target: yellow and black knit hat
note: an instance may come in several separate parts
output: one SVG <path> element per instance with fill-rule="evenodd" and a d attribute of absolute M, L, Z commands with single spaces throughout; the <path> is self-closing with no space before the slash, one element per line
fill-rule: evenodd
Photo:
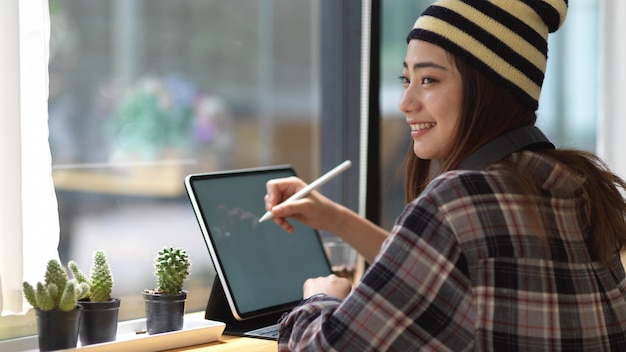
<path fill-rule="evenodd" d="M 501 86 L 506 88 L 534 112 L 537 108 L 547 62 L 547 34 L 558 30 L 565 20 L 569 0 L 439 0 L 426 9 L 415 23 L 407 39 L 419 39 L 439 46 L 464 60 Z"/>

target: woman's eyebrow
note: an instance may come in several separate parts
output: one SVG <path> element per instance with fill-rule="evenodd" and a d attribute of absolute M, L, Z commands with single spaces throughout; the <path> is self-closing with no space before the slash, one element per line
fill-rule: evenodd
<path fill-rule="evenodd" d="M 447 70 L 447 68 L 445 67 L 430 61 L 426 62 L 421 62 L 417 63 L 412 66 L 413 70 L 415 70 L 421 68 L 435 68 L 443 70 Z M 408 64 L 405 62 L 403 62 L 403 67 L 408 69 Z"/>

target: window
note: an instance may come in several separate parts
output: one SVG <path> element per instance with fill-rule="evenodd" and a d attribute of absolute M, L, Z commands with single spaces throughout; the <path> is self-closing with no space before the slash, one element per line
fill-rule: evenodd
<path fill-rule="evenodd" d="M 144 316 L 140 291 L 154 285 L 153 257 L 163 245 L 179 245 L 188 249 L 192 262 L 187 311 L 204 310 L 214 275 L 213 269 L 183 188 L 183 176 L 189 173 L 290 163 L 304 180 L 311 180 L 347 157 L 355 166 L 347 172 L 342 185 L 324 185 L 324 192 L 356 209 L 358 138 L 342 140 L 349 133 L 340 127 L 358 120 L 358 85 L 348 84 L 357 93 L 344 100 L 321 85 L 344 80 L 359 83 L 360 1 L 235 0 L 226 2 L 217 0 L 105 0 L 91 3 L 78 0 L 50 0 L 51 34 L 49 72 L 49 137 L 61 229 L 59 251 L 63 264 L 71 259 L 88 268 L 94 249 L 105 250 L 115 275 L 114 295 L 123 299 L 120 321 Z M 34 315 L 0 318 L 0 339 L 35 334 Z M 322 146 L 320 135 L 327 133 Z M 321 111 L 322 99 L 327 110 Z"/>
<path fill-rule="evenodd" d="M 316 2 L 234 0 L 230 1 L 97 1 L 55 0 L 51 6 L 52 33 L 50 71 L 50 140 L 61 225 L 61 258 L 64 263 L 72 258 L 87 267 L 94 249 L 103 249 L 111 261 L 115 279 L 114 293 L 122 298 L 121 319 L 143 317 L 143 306 L 139 292 L 154 285 L 152 257 L 165 244 L 182 246 L 189 251 L 192 263 L 187 310 L 204 310 L 214 273 L 205 246 L 182 184 L 185 174 L 290 162 L 304 179 L 315 177 L 319 145 L 315 132 L 318 127 L 319 95 L 317 68 L 318 23 Z"/>
<path fill-rule="evenodd" d="M 186 286 L 188 290 L 187 311 L 204 310 L 215 273 L 183 186 L 183 177 L 190 173 L 290 163 L 304 180 L 311 180 L 319 175 L 320 151 L 319 131 L 320 97 L 319 78 L 320 2 L 314 1 L 264 0 L 180 0 L 176 1 L 142 0 L 107 1 L 51 0 L 49 4 L 51 20 L 49 121 L 54 183 L 58 199 L 61 233 L 59 250 L 63 264 L 73 258 L 82 267 L 90 267 L 92 253 L 97 249 L 105 250 L 114 272 L 114 295 L 122 299 L 120 320 L 144 317 L 141 290 L 154 287 L 153 262 L 156 252 L 166 244 L 187 248 L 192 261 L 191 274 Z M 32 325 L 19 331 L 19 335 L 34 334 L 36 326 Z"/>

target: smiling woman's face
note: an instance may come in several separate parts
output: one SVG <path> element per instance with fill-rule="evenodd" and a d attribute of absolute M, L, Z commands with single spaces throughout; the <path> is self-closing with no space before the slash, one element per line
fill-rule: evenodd
<path fill-rule="evenodd" d="M 413 39 L 408 44 L 403 70 L 400 78 L 403 86 L 403 93 L 398 105 L 411 129 L 411 136 L 414 142 L 414 152 L 420 159 L 445 160 L 450 152 L 450 144 L 455 134 L 461 112 L 462 94 L 462 82 L 461 77 L 450 55 L 440 47 L 423 41 Z"/>

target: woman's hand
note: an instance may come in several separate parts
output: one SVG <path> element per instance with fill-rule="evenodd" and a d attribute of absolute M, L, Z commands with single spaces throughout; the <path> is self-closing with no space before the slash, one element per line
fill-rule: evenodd
<path fill-rule="evenodd" d="M 341 299 L 347 297 L 351 290 L 352 286 L 350 280 L 331 274 L 330 276 L 313 278 L 306 280 L 303 286 L 303 298 L 307 298 L 316 294 L 322 293 Z"/>
<path fill-rule="evenodd" d="M 286 218 L 290 217 L 310 227 L 320 230 L 326 230 L 333 232 L 334 222 L 340 214 L 340 209 L 338 205 L 318 192 L 313 191 L 306 197 L 283 204 L 281 203 L 298 191 L 306 186 L 306 183 L 296 177 L 287 177 L 268 181 L 266 185 L 267 193 L 264 199 L 266 210 L 271 211 L 275 223 L 289 233 L 293 233 L 293 226 L 288 222 Z"/>
<path fill-rule="evenodd" d="M 308 196 L 285 204 L 280 204 L 307 184 L 295 176 L 271 180 L 266 183 L 267 193 L 264 198 L 265 209 L 272 212 L 274 222 L 286 231 L 292 233 L 294 229 L 286 218 L 292 218 L 314 229 L 328 231 L 338 236 L 350 245 L 371 264 L 389 233 L 383 229 L 349 209 L 325 197 L 316 191 L 311 192 Z"/>

